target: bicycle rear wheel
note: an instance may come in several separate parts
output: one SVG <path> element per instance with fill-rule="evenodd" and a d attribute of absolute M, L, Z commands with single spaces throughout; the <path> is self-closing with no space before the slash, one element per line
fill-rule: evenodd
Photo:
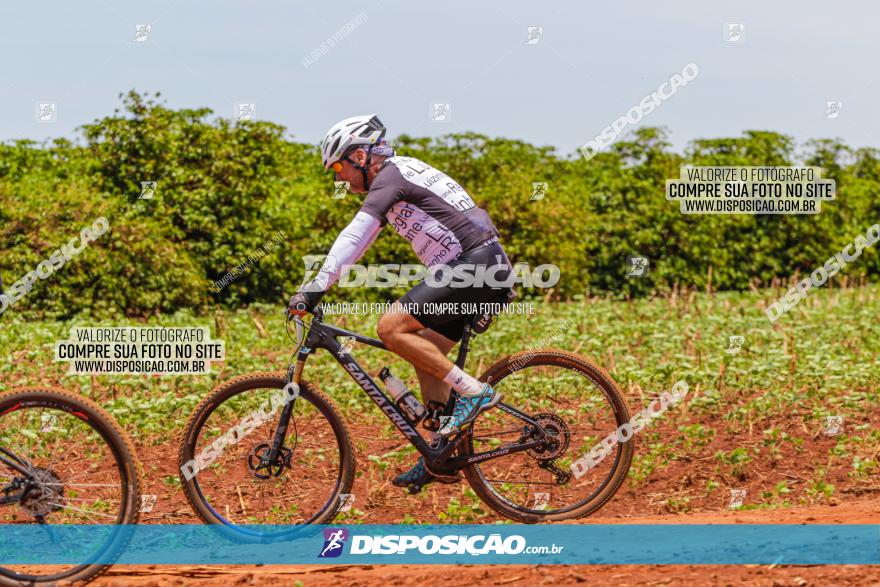
<path fill-rule="evenodd" d="M 275 534 L 263 528 L 253 532 L 247 526 L 260 525 L 321 524 L 330 522 L 338 512 L 341 496 L 350 493 L 354 478 L 354 452 L 343 420 L 328 397 L 307 382 L 301 382 L 285 438 L 284 450 L 275 464 L 261 465 L 275 434 L 285 400 L 278 400 L 287 383 L 286 377 L 279 373 L 255 373 L 235 378 L 219 385 L 196 409 L 188 422 L 179 454 L 180 476 L 186 497 L 196 513 L 205 523 L 222 525 L 228 536 L 243 540 L 285 536 L 284 530 Z"/>
<path fill-rule="evenodd" d="M 504 395 L 504 401 L 540 423 L 547 433 L 550 441 L 543 448 L 509 454 L 464 468 L 467 480 L 483 501 L 500 514 L 520 522 L 531 523 L 579 518 L 593 513 L 611 499 L 626 477 L 634 450 L 633 439 L 617 444 L 605 458 L 577 477 L 573 473 L 571 465 L 610 434 L 615 434 L 619 426 L 629 421 L 629 413 L 619 388 L 606 372 L 583 357 L 562 350 L 546 349 L 518 353 L 496 362 L 479 378 Z M 524 420 L 497 407 L 484 413 L 476 420 L 459 449 L 461 455 L 470 456 L 480 452 L 500 450 L 523 441 L 533 427 Z"/>
<path fill-rule="evenodd" d="M 22 544 L 17 555 L 33 555 L 34 564 L 10 565 L 0 569 L 0 585 L 39 584 L 90 580 L 108 568 L 110 564 L 87 564 L 91 559 L 105 561 L 118 555 L 130 537 L 129 528 L 96 534 L 89 530 L 88 525 L 125 525 L 137 523 L 140 505 L 139 466 L 135 451 L 125 434 L 110 414 L 89 399 L 64 390 L 51 388 L 25 388 L 0 393 L 0 452 L 6 462 L 0 462 L 0 497 L 5 505 L 0 506 L 0 524 L 41 524 L 36 545 L 31 532 L 27 544 Z M 81 548 L 86 543 L 88 552 L 82 564 L 64 565 L 41 565 L 53 551 L 62 552 L 74 544 Z M 78 532 L 83 533 L 83 542 L 70 538 Z M 64 529 L 56 525 L 77 525 Z"/>

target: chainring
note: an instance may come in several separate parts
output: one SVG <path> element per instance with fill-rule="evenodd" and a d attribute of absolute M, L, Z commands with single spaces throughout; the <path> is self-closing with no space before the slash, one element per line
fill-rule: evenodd
<path fill-rule="evenodd" d="M 543 461 L 548 461 L 557 459 L 565 453 L 569 446 L 570 440 L 570 432 L 568 427 L 563 420 L 554 414 L 550 413 L 542 413 L 530 417 L 538 422 L 545 432 L 545 442 L 542 446 L 536 447 L 527 451 L 529 455 L 538 460 Z"/>

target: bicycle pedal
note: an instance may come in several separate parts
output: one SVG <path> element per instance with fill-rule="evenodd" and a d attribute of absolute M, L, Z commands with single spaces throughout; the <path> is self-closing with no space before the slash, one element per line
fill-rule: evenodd
<path fill-rule="evenodd" d="M 471 420 L 460 425 L 458 431 L 446 438 L 447 444 L 457 444 L 466 438 L 466 434 L 472 427 L 474 420 Z"/>

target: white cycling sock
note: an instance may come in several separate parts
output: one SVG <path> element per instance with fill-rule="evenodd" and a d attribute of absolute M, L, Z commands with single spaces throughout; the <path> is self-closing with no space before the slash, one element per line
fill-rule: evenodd
<path fill-rule="evenodd" d="M 482 384 L 476 379 L 464 372 L 458 366 L 453 366 L 449 373 L 444 377 L 443 381 L 450 385 L 455 391 L 462 395 L 478 395 L 482 388 Z"/>

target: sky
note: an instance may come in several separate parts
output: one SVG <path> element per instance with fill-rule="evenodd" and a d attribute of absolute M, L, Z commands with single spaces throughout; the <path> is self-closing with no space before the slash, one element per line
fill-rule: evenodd
<path fill-rule="evenodd" d="M 439 136 L 451 132 L 471 131 L 555 147 L 562 154 L 573 153 L 691 62 L 699 65 L 699 75 L 626 130 L 643 126 L 667 126 L 673 146 L 681 150 L 691 139 L 737 136 L 746 129 L 775 130 L 792 136 L 800 143 L 812 138 L 840 138 L 853 147 L 880 147 L 880 124 L 875 112 L 880 35 L 876 28 L 880 5 L 868 2 L 775 2 L 746 0 L 738 2 L 484 2 L 451 0 L 430 3 L 387 0 L 323 3 L 296 1 L 214 0 L 210 2 L 11 1 L 0 4 L 0 140 L 75 137 L 79 126 L 112 113 L 121 104 L 119 94 L 131 90 L 161 92 L 170 107 L 208 107 L 225 119 L 239 115 L 239 104 L 254 104 L 253 117 L 283 124 L 295 141 L 318 143 L 332 123 L 352 115 L 376 113 L 389 128 L 389 135 Z M 149 31 L 136 41 L 138 25 L 149 25 Z M 54 104 L 50 107 L 39 120 L 40 104 Z M 530 26 L 540 28 L 528 43 Z"/>

